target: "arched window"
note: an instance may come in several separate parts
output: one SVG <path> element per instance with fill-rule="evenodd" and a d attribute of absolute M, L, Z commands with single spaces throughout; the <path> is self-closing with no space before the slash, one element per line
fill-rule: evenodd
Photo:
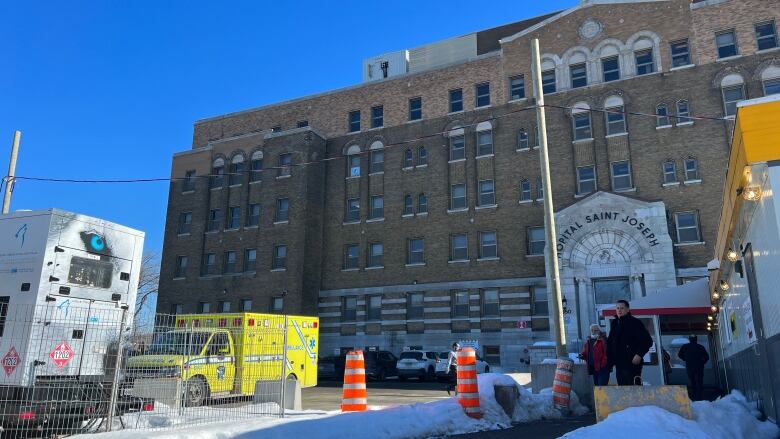
<path fill-rule="evenodd" d="M 213 162 L 212 167 L 210 181 L 210 188 L 214 189 L 223 187 L 224 183 L 225 166 L 225 162 L 223 158 L 218 158 Z"/>
<path fill-rule="evenodd" d="M 232 158 L 230 168 L 229 183 L 231 186 L 236 185 L 240 185 L 243 183 L 244 171 L 245 171 L 244 156 L 241 154 L 237 154 Z"/>
<path fill-rule="evenodd" d="M 524 130 L 526 129 L 521 129 L 518 131 L 517 140 L 517 149 L 520 150 L 528 150 L 529 148 L 529 142 L 528 133 Z"/>
<path fill-rule="evenodd" d="M 425 166 L 428 164 L 427 159 L 427 151 L 425 147 L 421 145 L 418 149 L 418 155 L 417 166 Z"/>
<path fill-rule="evenodd" d="M 542 59 L 541 65 L 542 75 L 542 85 L 543 93 L 546 94 L 553 93 L 557 91 L 556 75 L 556 71 L 555 64 L 554 60 L 548 59 Z"/>
<path fill-rule="evenodd" d="M 258 150 L 252 153 L 250 160 L 250 182 L 258 182 L 262 181 L 263 159 L 263 152 Z"/>
<path fill-rule="evenodd" d="M 573 105 L 572 113 L 573 133 L 573 140 L 575 141 L 591 139 L 593 137 L 592 132 L 590 109 L 590 106 L 584 102 L 579 102 Z"/>
<path fill-rule="evenodd" d="M 655 61 L 653 49 L 653 41 L 647 38 L 640 38 L 634 43 L 633 48 L 636 71 L 636 76 L 646 75 L 655 72 Z"/>
<path fill-rule="evenodd" d="M 684 168 L 685 174 L 685 183 L 697 182 L 701 180 L 700 179 L 697 160 L 694 158 L 688 158 L 684 160 L 685 170 Z"/>
<path fill-rule="evenodd" d="M 360 177 L 361 173 L 361 152 L 360 147 L 356 145 L 353 145 L 348 148 L 346 152 L 347 158 L 347 178 L 353 178 Z"/>
<path fill-rule="evenodd" d="M 413 152 L 411 148 L 409 148 L 405 150 L 404 156 L 403 167 L 405 168 L 409 168 L 413 167 Z"/>
<path fill-rule="evenodd" d="M 531 183 L 526 179 L 522 179 L 520 182 L 520 187 L 519 202 L 528 202 L 532 201 L 531 187 Z"/>
<path fill-rule="evenodd" d="M 624 102 L 622 98 L 618 96 L 612 96 L 607 98 L 604 105 L 607 129 L 607 135 L 623 134 L 627 132 L 626 125 Z"/>
<path fill-rule="evenodd" d="M 418 195 L 418 206 L 417 213 L 420 214 L 427 213 L 428 211 L 428 201 L 427 196 L 423 193 L 422 193 Z"/>
<path fill-rule="evenodd" d="M 568 64 L 570 79 L 570 85 L 572 89 L 588 86 L 587 61 L 587 57 L 584 53 L 577 51 L 570 56 L 568 60 Z"/>
<path fill-rule="evenodd" d="M 413 200 L 412 196 L 407 194 L 404 198 L 404 208 L 403 215 L 411 215 L 414 213 L 413 208 Z"/>
<path fill-rule="evenodd" d="M 656 106 L 657 127 L 667 127 L 671 126 L 671 120 L 669 116 L 669 112 L 668 108 L 666 104 L 660 104 Z"/>
<path fill-rule="evenodd" d="M 729 74 L 722 79 L 720 84 L 722 93 L 724 112 L 725 117 L 731 117 L 736 115 L 738 102 L 745 99 L 744 80 L 742 76 L 738 74 Z"/>
<path fill-rule="evenodd" d="M 775 65 L 765 68 L 761 74 L 762 85 L 763 84 L 764 95 L 767 96 L 775 94 L 780 94 L 780 67 Z"/>
<path fill-rule="evenodd" d="M 378 173 L 384 171 L 384 147 L 382 141 L 376 141 L 371 144 L 370 149 L 370 173 Z"/>
<path fill-rule="evenodd" d="M 690 111 L 689 104 L 687 100 L 681 100 L 676 103 L 677 119 L 677 125 L 686 124 L 692 124 L 694 120 L 689 117 Z"/>
<path fill-rule="evenodd" d="M 620 50 L 615 44 L 608 44 L 601 48 L 599 53 L 602 75 L 602 82 L 609 82 L 619 80 L 621 76 L 620 63 Z"/>

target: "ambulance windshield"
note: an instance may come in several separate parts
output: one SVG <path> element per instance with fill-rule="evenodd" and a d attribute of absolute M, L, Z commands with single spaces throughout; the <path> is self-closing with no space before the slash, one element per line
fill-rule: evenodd
<path fill-rule="evenodd" d="M 170 332 L 157 334 L 154 339 L 153 343 L 146 352 L 147 355 L 200 355 L 210 335 L 208 332 L 185 332 L 174 331 Z"/>

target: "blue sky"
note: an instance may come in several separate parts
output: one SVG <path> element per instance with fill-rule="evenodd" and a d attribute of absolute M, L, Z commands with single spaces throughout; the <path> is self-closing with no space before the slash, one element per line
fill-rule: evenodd
<path fill-rule="evenodd" d="M 543 2 L 494 1 L 489 8 L 477 8 L 473 1 L 426 2 L 167 2 L 124 1 L 84 2 L 4 2 L 0 7 L 0 57 L 0 173 L 4 176 L 14 129 L 23 131 L 17 176 L 93 179 L 117 179 L 169 177 L 172 153 L 190 148 L 194 120 L 359 83 L 361 79 L 361 61 L 367 57 L 488 28 L 576 5 L 579 0 L 550 0 Z M 168 183 L 108 184 L 74 184 L 19 181 L 15 191 L 11 210 L 55 207 L 105 218 L 147 232 L 147 250 L 161 249 L 168 190 Z"/>

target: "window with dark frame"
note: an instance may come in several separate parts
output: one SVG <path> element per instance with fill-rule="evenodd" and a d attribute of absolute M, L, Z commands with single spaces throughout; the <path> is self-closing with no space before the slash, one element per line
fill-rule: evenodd
<path fill-rule="evenodd" d="M 286 176 L 290 176 L 292 172 L 292 153 L 284 153 L 279 155 L 278 161 L 279 167 L 277 176 L 282 177 Z"/>
<path fill-rule="evenodd" d="M 185 212 L 180 214 L 178 234 L 188 234 L 191 232 L 192 218 L 192 212 Z"/>
<path fill-rule="evenodd" d="M 183 182 L 182 192 L 190 192 L 195 190 L 196 174 L 196 170 L 187 170 L 184 177 Z"/>
<path fill-rule="evenodd" d="M 286 269 L 287 265 L 287 245 L 275 245 L 274 248 L 273 259 L 272 264 L 272 268 L 277 270 L 282 269 Z"/>
<path fill-rule="evenodd" d="M 490 259 L 498 257 L 497 250 L 497 235 L 495 231 L 484 231 L 479 233 L 479 259 Z"/>
<path fill-rule="evenodd" d="M 409 99 L 409 121 L 422 120 L 422 97 L 416 97 Z"/>
<path fill-rule="evenodd" d="M 612 181 L 612 186 L 614 191 L 633 189 L 630 167 L 630 162 L 626 160 L 627 161 L 620 161 L 612 162 L 610 166 Z"/>
<path fill-rule="evenodd" d="M 470 318 L 470 294 L 468 290 L 463 291 L 454 291 L 451 298 L 452 304 L 452 318 Z"/>
<path fill-rule="evenodd" d="M 520 196 L 519 201 L 532 201 L 531 190 L 531 184 L 529 180 L 523 179 L 520 183 Z"/>
<path fill-rule="evenodd" d="M 573 123 L 574 141 L 585 140 L 592 138 L 591 120 L 590 111 L 583 111 L 573 114 L 572 117 Z"/>
<path fill-rule="evenodd" d="M 677 241 L 679 243 L 698 243 L 701 241 L 698 223 L 698 216 L 696 212 L 682 212 L 678 213 L 675 213 L 675 218 Z"/>
<path fill-rule="evenodd" d="M 276 208 L 276 212 L 274 220 L 276 223 L 289 221 L 289 198 L 281 198 L 277 199 Z"/>
<path fill-rule="evenodd" d="M 475 86 L 475 96 L 476 94 L 475 106 L 476 108 L 485 107 L 490 105 L 490 85 L 488 81 L 484 83 L 480 83 Z"/>
<path fill-rule="evenodd" d="M 495 317 L 499 316 L 500 311 L 499 304 L 499 290 L 495 289 L 486 289 L 481 291 L 482 307 L 482 317 Z"/>
<path fill-rule="evenodd" d="M 382 295 L 373 295 L 367 297 L 367 317 L 366 315 L 368 321 L 377 321 L 381 320 L 382 300 Z"/>
<path fill-rule="evenodd" d="M 518 131 L 517 140 L 517 149 L 520 150 L 528 150 L 529 148 L 529 142 L 528 133 L 523 129 L 522 129 Z"/>
<path fill-rule="evenodd" d="M 412 196 L 408 194 L 404 196 L 404 208 L 403 215 L 412 215 L 414 214 L 413 205 L 413 200 Z"/>
<path fill-rule="evenodd" d="M 666 127 L 671 126 L 671 119 L 669 116 L 669 112 L 668 108 L 666 104 L 659 104 L 656 108 L 656 127 Z"/>
<path fill-rule="evenodd" d="M 587 69 L 585 63 L 580 63 L 582 64 L 571 65 L 570 68 L 571 84 L 571 88 L 578 88 L 587 86 Z"/>
<path fill-rule="evenodd" d="M 199 302 L 199 308 L 198 306 L 199 313 L 204 314 L 210 313 L 211 306 L 210 302 Z"/>
<path fill-rule="evenodd" d="M 453 161 L 465 159 L 465 139 L 464 135 L 458 135 L 449 137 L 449 160 Z"/>
<path fill-rule="evenodd" d="M 348 223 L 353 222 L 360 222 L 360 198 L 352 198 L 346 200 L 345 220 L 344 221 Z"/>
<path fill-rule="evenodd" d="M 353 178 L 360 177 L 361 173 L 361 156 L 358 152 L 354 154 L 347 155 L 347 178 Z"/>
<path fill-rule="evenodd" d="M 369 219 L 379 219 L 384 218 L 384 200 L 383 195 L 375 195 L 370 197 L 370 205 L 371 207 L 369 213 Z"/>
<path fill-rule="evenodd" d="M 231 305 L 230 301 L 219 301 L 218 304 L 218 312 L 221 313 L 229 313 L 231 308 L 230 305 Z"/>
<path fill-rule="evenodd" d="M 177 256 L 176 265 L 174 276 L 176 278 L 182 278 L 186 277 L 186 273 L 188 264 L 188 256 Z"/>
<path fill-rule="evenodd" d="M 463 94 L 462 89 L 454 89 L 449 91 L 449 112 L 452 113 L 463 111 Z"/>
<path fill-rule="evenodd" d="M 427 214 L 428 210 L 428 199 L 426 195 L 422 193 L 418 195 L 418 204 L 417 213 L 420 214 Z"/>
<path fill-rule="evenodd" d="M 736 116 L 737 110 L 737 103 L 745 99 L 744 88 L 744 84 L 731 86 L 722 88 L 722 92 L 725 116 L 728 117 Z"/>
<path fill-rule="evenodd" d="M 479 188 L 479 206 L 492 206 L 496 204 L 495 189 L 493 180 L 482 180 L 478 182 Z"/>
<path fill-rule="evenodd" d="M 256 272 L 257 253 L 257 249 L 245 249 L 244 254 L 244 272 Z"/>
<path fill-rule="evenodd" d="M 219 209 L 211 209 L 209 212 L 209 217 L 207 225 L 207 232 L 212 232 L 220 230 L 221 214 Z"/>
<path fill-rule="evenodd" d="M 361 128 L 360 125 L 360 110 L 356 110 L 349 112 L 348 119 L 348 132 L 359 132 Z"/>
<path fill-rule="evenodd" d="M 759 51 L 772 49 L 778 47 L 775 24 L 774 20 L 754 25 L 755 29 L 757 48 Z"/>
<path fill-rule="evenodd" d="M 590 165 L 588 166 L 582 166 L 577 168 L 577 195 L 583 195 L 595 192 L 596 188 L 596 182 L 595 165 Z"/>
<path fill-rule="evenodd" d="M 373 174 L 375 173 L 384 172 L 384 151 L 380 149 L 371 150 L 370 155 L 370 168 L 369 172 Z"/>
<path fill-rule="evenodd" d="M 485 156 L 493 154 L 493 139 L 492 130 L 482 130 L 477 132 L 477 156 Z"/>
<path fill-rule="evenodd" d="M 227 229 L 238 229 L 240 226 L 241 215 L 241 211 L 240 207 L 234 206 L 229 208 L 228 225 Z"/>
<path fill-rule="evenodd" d="M 224 253 L 223 270 L 223 274 L 232 274 L 236 273 L 237 267 L 237 251 L 227 251 Z"/>
<path fill-rule="evenodd" d="M 603 82 L 608 82 L 615 81 L 620 79 L 620 75 L 619 56 L 614 56 L 612 57 L 608 57 L 601 60 L 603 75 Z"/>
<path fill-rule="evenodd" d="M 231 163 L 230 167 L 229 184 L 231 186 L 235 186 L 243 184 L 243 179 L 245 167 L 243 160 L 238 162 Z"/>
<path fill-rule="evenodd" d="M 543 255 L 545 247 L 545 231 L 544 227 L 529 227 L 527 230 L 528 250 L 527 248 L 528 255 Z"/>
<path fill-rule="evenodd" d="M 301 120 L 296 123 L 297 128 L 302 128 L 310 126 L 308 120 Z"/>
<path fill-rule="evenodd" d="M 687 100 L 681 100 L 676 103 L 677 118 L 676 119 L 677 125 L 689 123 L 693 122 L 693 118 L 687 117 L 690 115 L 690 111 L 689 104 Z"/>
<path fill-rule="evenodd" d="M 638 76 L 650 74 L 655 71 L 655 65 L 653 55 L 653 48 L 637 51 L 634 53 L 635 57 L 636 67 L 636 73 Z"/>
<path fill-rule="evenodd" d="M 518 75 L 509 78 L 510 91 L 509 100 L 517 100 L 525 98 L 524 75 Z"/>
<path fill-rule="evenodd" d="M 354 270 L 359 268 L 359 248 L 358 244 L 348 244 L 344 246 L 344 257 L 342 269 L 347 270 Z"/>
<path fill-rule="evenodd" d="M 403 168 L 408 169 L 413 167 L 413 152 L 411 148 L 407 148 L 404 153 L 404 155 Z"/>
<path fill-rule="evenodd" d="M 216 275 L 216 253 L 207 253 L 203 255 L 201 273 L 203 276 Z"/>
<path fill-rule="evenodd" d="M 256 158 L 251 160 L 250 165 L 250 182 L 258 182 L 262 181 L 263 165 L 263 158 Z"/>
<path fill-rule="evenodd" d="M 663 163 L 662 168 L 663 170 L 664 184 L 670 184 L 678 182 L 676 171 L 676 166 L 675 162 L 670 160 Z"/>
<path fill-rule="evenodd" d="M 425 147 L 421 145 L 418 149 L 418 155 L 417 166 L 427 166 L 428 162 L 427 161 L 427 151 Z"/>
<path fill-rule="evenodd" d="M 379 128 L 383 127 L 383 123 L 384 119 L 383 117 L 384 113 L 382 105 L 371 107 L 371 128 Z"/>
<path fill-rule="evenodd" d="M 451 249 L 450 254 L 450 261 L 468 261 L 468 238 L 467 234 L 455 234 L 450 236 L 450 245 Z"/>
<path fill-rule="evenodd" d="M 768 96 L 778 94 L 780 94 L 780 78 L 775 78 L 767 79 L 762 82 L 764 94 L 764 96 Z"/>
<path fill-rule="evenodd" d="M 416 320 L 424 318 L 424 293 L 420 292 L 416 292 L 412 293 L 407 293 L 407 320 Z"/>
<path fill-rule="evenodd" d="M 684 160 L 685 170 L 685 182 L 692 182 L 697 181 L 700 179 L 699 175 L 697 159 L 689 158 Z"/>
<path fill-rule="evenodd" d="M 270 311 L 273 313 L 280 314 L 283 312 L 284 306 L 284 297 L 281 296 L 277 296 L 272 298 Z"/>
<path fill-rule="evenodd" d="M 384 266 L 383 255 L 383 243 L 369 243 L 369 251 L 367 263 L 367 266 L 373 268 L 379 268 Z"/>
<path fill-rule="evenodd" d="M 618 106 L 605 109 L 607 130 L 607 135 L 613 135 L 622 134 L 627 133 L 625 111 L 624 106 Z"/>
<path fill-rule="evenodd" d="M 488 363 L 489 365 L 494 366 L 501 366 L 501 360 L 500 345 L 484 345 L 484 361 Z"/>
<path fill-rule="evenodd" d="M 532 288 L 533 294 L 533 315 L 542 315 L 546 316 L 549 315 L 549 301 L 547 292 L 547 288 L 543 286 L 536 286 Z"/>
<path fill-rule="evenodd" d="M 184 314 L 184 308 L 183 304 L 171 304 L 170 313 L 174 315 Z M 2 335 L 1 330 L 0 332 L 0 338 Z M 0 298 L 1 302 L 2 298 Z"/>
<path fill-rule="evenodd" d="M 670 49 L 672 65 L 672 68 L 674 68 L 691 65 L 690 56 L 689 44 L 687 38 L 682 40 L 674 41 L 670 43 Z"/>
<path fill-rule="evenodd" d="M 249 299 L 245 298 L 240 300 L 239 305 L 239 310 L 243 312 L 248 312 L 252 311 L 252 299 Z"/>
<path fill-rule="evenodd" d="M 542 84 L 543 94 L 548 94 L 556 92 L 556 78 L 554 69 L 550 69 L 542 72 Z"/>
<path fill-rule="evenodd" d="M 467 207 L 466 202 L 466 188 L 465 184 L 461 183 L 462 184 L 455 184 L 451 185 L 450 208 L 451 210 L 464 209 Z"/>
<path fill-rule="evenodd" d="M 738 55 L 738 51 L 735 33 L 733 29 L 717 33 L 715 39 L 719 59 L 726 58 Z"/>
<path fill-rule="evenodd" d="M 408 249 L 407 260 L 407 265 L 423 264 L 425 263 L 424 256 L 424 240 L 421 238 L 413 238 L 408 240 L 407 245 Z"/>
<path fill-rule="evenodd" d="M 248 213 L 247 217 L 246 226 L 249 227 L 255 227 L 259 225 L 261 212 L 261 204 L 257 203 L 254 203 L 249 205 Z"/>
<path fill-rule="evenodd" d="M 210 189 L 216 189 L 224 187 L 224 175 L 225 171 L 224 166 L 214 166 L 211 171 L 210 180 Z"/>

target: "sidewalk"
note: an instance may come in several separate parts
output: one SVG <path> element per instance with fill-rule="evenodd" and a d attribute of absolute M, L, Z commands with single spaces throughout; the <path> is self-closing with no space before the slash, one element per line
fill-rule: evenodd
<path fill-rule="evenodd" d="M 522 438 L 545 439 L 556 439 L 568 432 L 583 427 L 595 424 L 596 421 L 594 412 L 582 416 L 560 419 L 536 421 L 517 425 L 508 429 L 488 431 L 483 432 L 452 436 L 452 438 L 465 439 L 509 439 Z"/>

